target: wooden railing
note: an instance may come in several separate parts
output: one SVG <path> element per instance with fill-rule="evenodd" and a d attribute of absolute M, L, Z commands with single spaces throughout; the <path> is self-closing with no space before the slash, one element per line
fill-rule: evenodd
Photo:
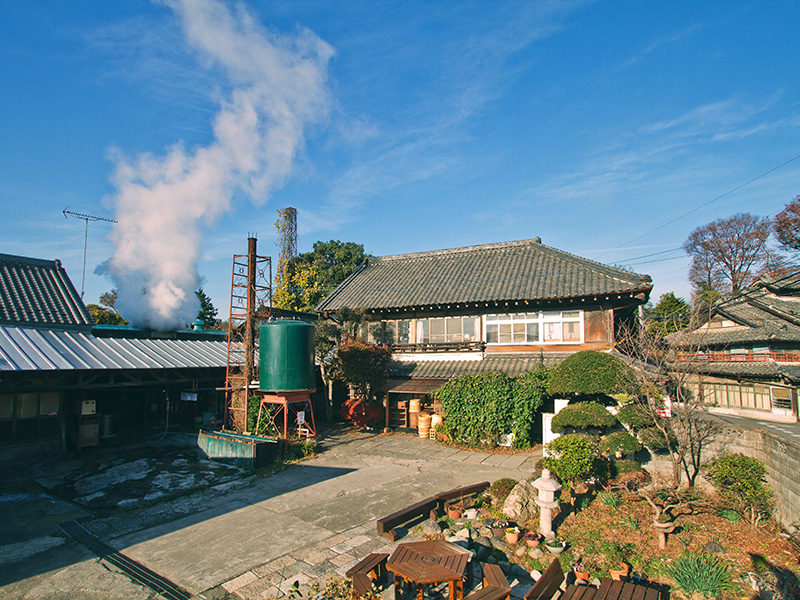
<path fill-rule="evenodd" d="M 709 352 L 707 353 L 677 353 L 677 360 L 683 362 L 767 362 L 771 361 L 778 362 L 800 362 L 800 352 Z"/>
<path fill-rule="evenodd" d="M 485 347 L 485 343 L 481 341 L 472 341 L 468 342 L 447 342 L 427 343 L 393 344 L 391 347 L 393 352 L 398 353 L 418 353 L 441 352 L 479 352 L 483 351 Z"/>

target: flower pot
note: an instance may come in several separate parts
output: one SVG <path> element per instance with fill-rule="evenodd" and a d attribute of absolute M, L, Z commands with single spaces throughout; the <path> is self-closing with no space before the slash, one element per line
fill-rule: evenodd
<path fill-rule="evenodd" d="M 578 569 L 573 569 L 574 574 L 576 578 L 576 580 L 581 580 L 588 581 L 589 579 L 589 572 L 585 572 L 577 570 Z"/>
<path fill-rule="evenodd" d="M 623 581 L 628 578 L 630 566 L 626 563 L 619 563 L 616 569 L 610 569 L 609 573 L 613 581 Z"/>
<path fill-rule="evenodd" d="M 455 506 L 451 506 L 447 508 L 447 514 L 449 518 L 455 520 L 461 518 L 462 514 L 462 508 Z"/>
<path fill-rule="evenodd" d="M 557 555 L 562 553 L 566 549 L 566 544 L 562 542 L 561 544 L 557 544 L 547 543 L 545 545 L 548 551 L 552 554 Z"/>
<path fill-rule="evenodd" d="M 505 531 L 505 541 L 510 545 L 515 545 L 519 540 L 519 530 L 507 529 Z"/>
<path fill-rule="evenodd" d="M 499 538 L 503 538 L 505 535 L 505 528 L 503 528 L 491 527 L 494 536 Z"/>
<path fill-rule="evenodd" d="M 536 547 L 540 544 L 540 540 L 538 537 L 534 538 L 530 538 L 526 537 L 522 539 L 524 539 L 526 543 L 529 547 Z"/>

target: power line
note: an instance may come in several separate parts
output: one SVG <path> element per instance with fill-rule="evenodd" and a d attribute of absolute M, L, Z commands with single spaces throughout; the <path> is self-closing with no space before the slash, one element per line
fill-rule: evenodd
<path fill-rule="evenodd" d="M 800 153 L 796 155 L 782 163 L 754 177 L 743 183 L 738 185 L 702 204 L 678 216 L 622 244 L 622 248 L 671 224 L 733 193 L 797 160 L 800 159 Z M 604 256 L 607 252 L 599 256 Z"/>
<path fill-rule="evenodd" d="M 679 247 L 670 249 L 639 256 L 626 258 L 621 260 L 620 262 L 625 263 L 629 261 L 633 261 L 641 259 L 668 253 L 680 250 L 683 250 L 683 248 Z"/>

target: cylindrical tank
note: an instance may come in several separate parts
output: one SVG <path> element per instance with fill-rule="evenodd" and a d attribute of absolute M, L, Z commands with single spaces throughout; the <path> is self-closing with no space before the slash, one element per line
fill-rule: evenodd
<path fill-rule="evenodd" d="M 265 323 L 260 327 L 259 340 L 259 388 L 263 391 L 283 392 L 294 391 L 313 391 L 315 387 L 314 356 L 314 327 L 306 322 L 293 320 L 277 320 Z"/>

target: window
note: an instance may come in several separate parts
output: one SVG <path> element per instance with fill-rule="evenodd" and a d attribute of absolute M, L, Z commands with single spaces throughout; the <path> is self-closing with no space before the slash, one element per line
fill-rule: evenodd
<path fill-rule="evenodd" d="M 410 320 L 388 320 L 369 324 L 369 334 L 367 341 L 374 343 L 385 344 L 404 344 L 409 343 Z"/>
<path fill-rule="evenodd" d="M 60 396 L 56 391 L 47 393 L 0 394 L 0 444 L 59 438 L 61 426 L 59 418 Z"/>
<path fill-rule="evenodd" d="M 579 310 L 573 311 L 557 311 L 535 312 L 504 314 L 490 314 L 485 316 L 485 338 L 487 343 L 492 344 L 571 343 L 581 343 L 583 339 L 583 313 Z"/>
<path fill-rule="evenodd" d="M 479 337 L 479 317 L 469 316 L 471 317 L 447 317 L 416 320 L 416 343 L 454 343 L 478 341 Z"/>
<path fill-rule="evenodd" d="M 787 388 L 771 387 L 772 403 L 773 409 L 791 410 L 791 402 L 790 389 Z"/>

